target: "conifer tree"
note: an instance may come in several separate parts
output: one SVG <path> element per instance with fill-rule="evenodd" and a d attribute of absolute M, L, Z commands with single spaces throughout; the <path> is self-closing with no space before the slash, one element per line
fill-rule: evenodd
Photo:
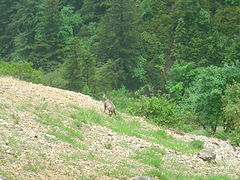
<path fill-rule="evenodd" d="M 142 27 L 144 32 L 143 32 L 141 37 L 143 42 L 144 55 L 143 55 L 146 60 L 147 81 L 150 85 L 154 86 L 154 89 L 159 89 L 163 92 L 166 92 L 165 88 L 167 77 L 167 73 L 171 67 L 174 61 L 173 53 L 174 45 L 174 29 L 176 22 L 176 18 L 174 17 L 175 5 L 175 0 L 160 0 L 162 1 L 154 0 L 149 1 L 143 0 L 144 4 L 146 11 L 145 16 L 143 16 L 143 22 Z"/>
<path fill-rule="evenodd" d="M 68 82 L 67 85 L 69 89 L 76 91 L 81 91 L 84 89 L 89 89 L 93 88 L 94 84 L 95 64 L 95 60 L 93 56 L 86 47 L 84 47 L 83 43 L 78 39 L 77 39 L 73 41 L 71 46 L 65 48 L 66 60 L 64 65 L 65 69 L 65 78 Z"/>
<path fill-rule="evenodd" d="M 14 35 L 12 39 L 13 39 L 13 44 L 14 46 L 12 50 L 11 57 L 12 61 L 16 62 L 29 61 L 29 55 L 33 49 L 34 41 L 35 30 L 37 23 L 38 19 L 36 18 L 37 14 L 37 7 L 40 3 L 38 1 L 30 0 L 23 0 L 15 4 L 16 13 L 11 16 L 11 21 L 8 25 Z"/>
<path fill-rule="evenodd" d="M 83 0 L 83 5 L 81 9 L 81 13 L 83 16 L 84 22 L 87 24 L 91 22 L 99 22 L 100 18 L 104 15 L 109 6 L 109 2 L 108 4 L 107 0 L 100 0 L 102 1 L 96 0 Z"/>
<path fill-rule="evenodd" d="M 19 1 L 9 0 L 0 0 L 0 48 L 0 55 L 1 59 L 3 59 L 9 61 L 11 60 L 9 56 L 10 52 L 11 53 L 13 45 L 12 41 L 13 33 L 13 29 L 12 31 L 9 27 L 9 23 L 11 22 L 11 18 L 10 17 L 15 13 L 14 8 L 14 4 L 18 2 Z"/>
<path fill-rule="evenodd" d="M 40 8 L 39 13 L 39 22 L 36 29 L 35 41 L 35 45 L 33 51 L 30 56 L 31 61 L 33 62 L 33 66 L 36 68 L 41 68 L 45 70 L 46 71 L 50 71 L 54 70 L 57 65 L 58 64 L 63 62 L 62 55 L 62 47 L 63 45 L 61 40 L 59 37 L 60 28 L 61 24 L 61 20 L 60 11 L 62 7 L 61 2 L 60 0 L 44 0 Z"/>
<path fill-rule="evenodd" d="M 119 77 L 117 84 L 118 87 L 124 85 L 130 88 L 134 88 L 134 86 L 137 86 L 137 79 L 132 77 L 134 73 L 133 71 L 136 67 L 137 62 L 139 54 L 139 41 L 138 22 L 137 13 L 134 1 L 130 0 L 113 0 L 111 6 L 111 7 L 103 18 L 100 24 L 99 35 L 98 33 L 99 41 L 97 52 L 97 57 L 100 63 L 106 63 L 110 59 L 118 61 L 117 70 L 122 73 Z"/>

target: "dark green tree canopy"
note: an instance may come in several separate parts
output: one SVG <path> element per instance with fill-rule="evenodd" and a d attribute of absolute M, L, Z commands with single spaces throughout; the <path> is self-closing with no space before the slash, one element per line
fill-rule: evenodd
<path fill-rule="evenodd" d="M 132 84 L 134 80 L 133 74 L 133 70 L 136 68 L 136 64 L 139 56 L 139 37 L 138 24 L 139 22 L 137 16 L 137 10 L 133 0 L 113 0 L 110 7 L 100 23 L 99 32 L 98 36 L 99 40 L 97 51 L 97 58 L 99 63 L 106 63 L 110 59 L 116 60 L 118 63 L 117 65 L 118 71 L 123 73 L 119 76 L 119 80 L 118 88 L 122 85 L 129 86 L 127 87 L 132 88 L 135 86 Z"/>

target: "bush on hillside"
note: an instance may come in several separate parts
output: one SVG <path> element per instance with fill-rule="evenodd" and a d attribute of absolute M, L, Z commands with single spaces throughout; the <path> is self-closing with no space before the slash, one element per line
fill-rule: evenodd
<path fill-rule="evenodd" d="M 239 137 L 240 133 L 240 128 L 238 127 L 229 135 L 230 143 L 235 146 L 239 146 L 240 144 L 240 135 Z"/>
<path fill-rule="evenodd" d="M 194 140 L 190 142 L 191 146 L 192 146 L 200 150 L 201 148 L 202 150 L 204 146 L 204 142 L 200 140 Z"/>
<path fill-rule="evenodd" d="M 130 102 L 134 100 L 134 99 L 125 87 L 123 87 L 117 90 L 113 90 L 105 93 L 107 94 L 107 95 L 112 101 L 115 105 L 118 111 L 121 111 L 127 113 L 127 107 L 132 103 Z"/>
<path fill-rule="evenodd" d="M 196 121 L 206 130 L 210 129 L 214 134 L 216 131 L 218 126 L 222 126 L 224 122 L 224 118 L 223 111 L 224 104 L 222 100 L 223 95 L 227 85 L 233 83 L 234 81 L 239 82 L 240 80 L 240 69 L 235 66 L 227 66 L 222 67 L 210 66 L 203 69 L 200 72 L 194 79 L 191 85 L 185 94 L 185 102 L 186 108 L 195 113 L 198 114 L 199 119 Z"/>
<path fill-rule="evenodd" d="M 235 82 L 231 85 L 227 85 L 227 86 L 224 92 L 224 95 L 222 95 L 223 109 L 222 107 L 224 118 L 224 127 L 226 132 L 230 132 L 236 130 L 234 129 L 240 125 L 240 83 L 237 83 Z"/>
<path fill-rule="evenodd" d="M 45 73 L 44 80 L 44 85 L 45 85 L 49 86 L 63 89 L 67 89 L 67 82 L 64 78 L 64 69 L 62 66 L 58 68 L 54 71 L 50 72 L 46 74 Z"/>
<path fill-rule="evenodd" d="M 147 118 L 152 120 L 159 125 L 165 125 L 163 126 L 178 128 L 176 129 L 188 130 L 186 124 L 190 124 L 191 119 L 195 117 L 194 116 L 188 112 L 187 112 L 170 99 L 169 99 L 167 95 L 163 95 L 165 96 L 152 96 L 154 97 L 141 96 L 137 99 L 136 100 L 131 102 L 128 108 L 128 110 L 131 114 L 139 116 L 144 116 Z"/>
<path fill-rule="evenodd" d="M 43 72 L 38 70 L 36 70 L 32 68 L 32 64 L 27 62 L 19 63 L 20 64 L 15 63 L 5 62 L 0 62 L 0 75 L 5 76 L 10 76 L 23 80 L 30 82 L 37 83 L 41 83 L 43 80 Z"/>

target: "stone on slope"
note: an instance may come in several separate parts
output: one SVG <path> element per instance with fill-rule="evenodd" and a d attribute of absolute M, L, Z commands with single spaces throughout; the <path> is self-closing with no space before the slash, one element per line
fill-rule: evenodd
<path fill-rule="evenodd" d="M 210 162 L 216 159 L 216 154 L 208 150 L 204 149 L 200 151 L 197 156 L 203 160 L 206 161 Z"/>

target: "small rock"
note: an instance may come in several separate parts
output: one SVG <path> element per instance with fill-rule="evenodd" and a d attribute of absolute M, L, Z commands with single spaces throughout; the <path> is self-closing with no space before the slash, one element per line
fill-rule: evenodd
<path fill-rule="evenodd" d="M 52 135 L 47 134 L 46 137 L 53 139 L 56 139 L 56 137 Z"/>
<path fill-rule="evenodd" d="M 221 146 L 217 143 L 219 142 L 214 142 L 211 144 L 214 144 L 218 146 L 219 147 Z"/>
<path fill-rule="evenodd" d="M 204 149 L 200 151 L 197 156 L 203 160 L 206 161 L 210 162 L 216 159 L 216 154 L 208 150 Z"/>
<path fill-rule="evenodd" d="M 113 136 L 113 134 L 109 132 L 108 135 L 109 136 Z"/>

